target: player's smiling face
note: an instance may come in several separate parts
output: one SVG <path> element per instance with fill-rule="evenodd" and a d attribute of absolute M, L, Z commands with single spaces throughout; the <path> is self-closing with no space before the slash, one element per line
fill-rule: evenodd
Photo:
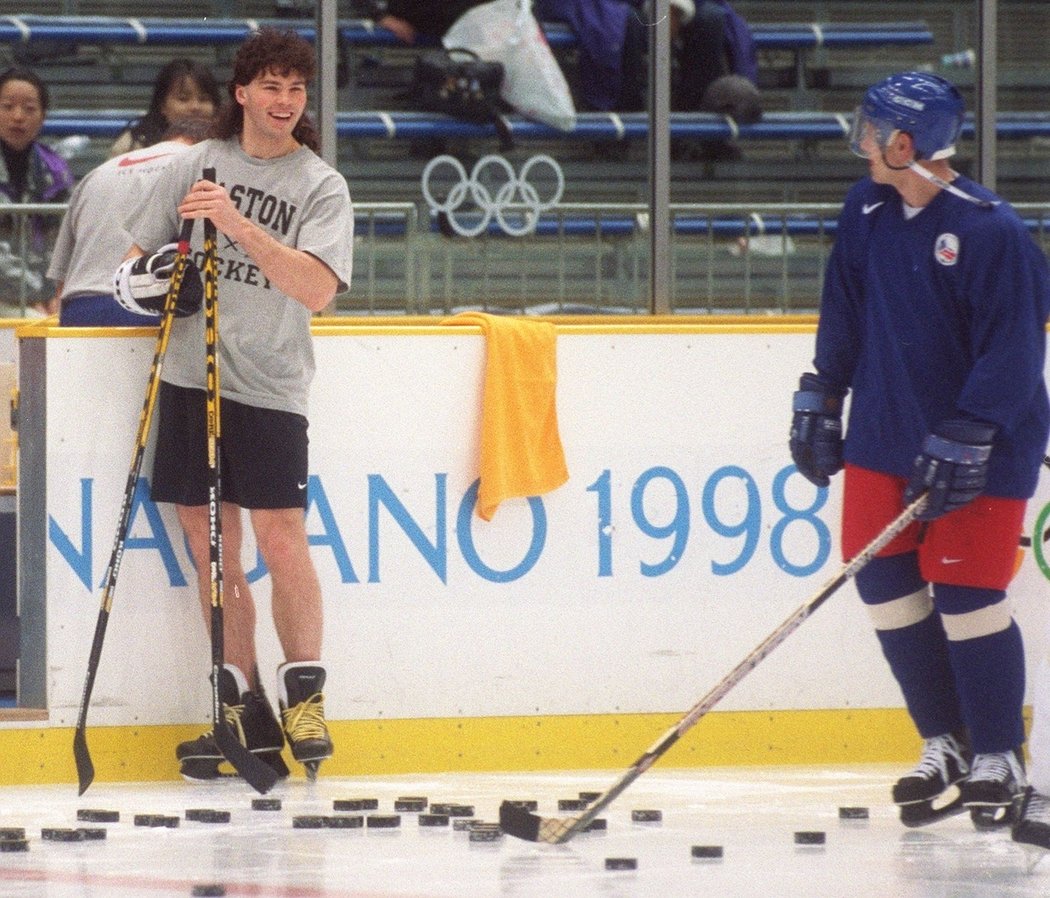
<path fill-rule="evenodd" d="M 293 147 L 292 131 L 298 123 L 305 109 L 307 98 L 305 79 L 293 72 L 279 73 L 268 70 L 260 73 L 246 85 L 238 85 L 235 90 L 236 101 L 243 107 L 244 117 L 243 139 L 249 152 L 256 143 L 261 142 L 271 149 L 281 149 L 287 152 Z"/>

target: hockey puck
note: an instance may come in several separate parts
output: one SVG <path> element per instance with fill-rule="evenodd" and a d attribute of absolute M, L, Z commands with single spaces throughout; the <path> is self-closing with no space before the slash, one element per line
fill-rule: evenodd
<path fill-rule="evenodd" d="M 637 870 L 637 859 L 624 857 L 611 857 L 605 859 L 605 869 L 614 871 L 633 870 Z"/>
<path fill-rule="evenodd" d="M 334 829 L 356 829 L 363 828 L 364 824 L 364 817 L 361 815 L 338 815 L 334 816 L 324 816 L 324 827 Z"/>
<path fill-rule="evenodd" d="M 107 830 L 103 827 L 78 827 L 77 831 L 81 833 L 84 840 L 89 841 L 98 841 L 107 839 Z"/>
<path fill-rule="evenodd" d="M 798 845 L 803 845 L 812 846 L 825 844 L 827 834 L 823 831 L 796 831 L 794 834 L 794 842 Z"/>
<path fill-rule="evenodd" d="M 588 803 L 589 804 L 601 797 L 602 793 L 593 791 L 580 791 L 578 794 L 579 799 Z"/>
<path fill-rule="evenodd" d="M 654 809 L 637 809 L 631 811 L 631 816 L 632 822 L 658 822 L 662 821 L 662 811 Z"/>
<path fill-rule="evenodd" d="M 78 809 L 76 819 L 79 821 L 101 823 L 107 823 L 118 822 L 120 818 L 120 811 L 97 809 Z"/>
<path fill-rule="evenodd" d="M 252 800 L 251 804 L 252 810 L 267 811 L 279 811 L 282 807 L 282 803 L 280 799 L 272 798 L 257 798 Z"/>
<path fill-rule="evenodd" d="M 420 814 L 418 818 L 419 825 L 422 827 L 446 827 L 449 825 L 450 817 L 447 813 L 428 813 Z"/>
<path fill-rule="evenodd" d="M 333 810 L 337 811 L 354 812 L 378 810 L 378 799 L 372 798 L 358 798 L 356 799 L 337 799 L 333 801 Z"/>
<path fill-rule="evenodd" d="M 588 803 L 585 800 L 577 798 L 578 799 L 558 799 L 557 806 L 559 811 L 581 811 L 586 809 Z"/>
<path fill-rule="evenodd" d="M 401 798 L 394 801 L 394 808 L 395 812 L 409 812 L 413 813 L 426 811 L 428 801 L 424 798 Z"/>
<path fill-rule="evenodd" d="M 452 827 L 454 831 L 467 831 L 471 829 L 473 825 L 480 822 L 478 819 L 464 817 L 462 818 L 456 818 L 452 820 Z"/>
<path fill-rule="evenodd" d="M 366 817 L 366 823 L 368 828 L 379 828 L 383 829 L 396 828 L 400 827 L 401 823 L 401 819 L 399 815 L 395 814 L 389 815 L 373 814 Z"/>
<path fill-rule="evenodd" d="M 298 815 L 293 817 L 292 822 L 293 828 L 314 829 L 324 828 L 325 824 L 325 818 L 320 815 Z"/>
<path fill-rule="evenodd" d="M 26 838 L 26 832 L 24 827 L 8 827 L 4 828 L 0 828 L 0 840 L 6 839 L 9 840 Z"/>
<path fill-rule="evenodd" d="M 186 810 L 184 816 L 187 821 L 216 824 L 223 823 L 229 823 L 231 819 L 231 813 L 228 811 L 200 808 Z"/>
<path fill-rule="evenodd" d="M 152 827 L 176 828 L 180 825 L 178 816 L 172 816 L 157 814 L 135 814 L 133 820 L 135 826 Z"/>
<path fill-rule="evenodd" d="M 192 887 L 191 895 L 197 898 L 221 898 L 226 895 L 226 890 L 224 885 L 219 883 L 212 883 L 208 884 L 197 884 Z"/>
<path fill-rule="evenodd" d="M 24 838 L 0 838 L 0 852 L 15 852 L 28 851 L 28 840 Z"/>
<path fill-rule="evenodd" d="M 526 811 L 533 812 L 538 810 L 538 800 L 508 800 L 507 803 Z"/>
<path fill-rule="evenodd" d="M 436 814 L 444 814 L 453 817 L 473 817 L 475 813 L 475 807 L 471 805 L 444 803 L 436 803 L 430 805 L 430 812 Z"/>
<path fill-rule="evenodd" d="M 484 826 L 480 827 L 476 825 L 469 829 L 468 838 L 470 842 L 477 843 L 489 843 L 499 841 L 503 835 L 502 830 L 497 826 Z"/>
<path fill-rule="evenodd" d="M 838 812 L 839 818 L 845 820 L 865 820 L 869 819 L 869 809 L 866 807 L 839 807 Z"/>
<path fill-rule="evenodd" d="M 722 845 L 694 845 L 691 849 L 691 856 L 695 859 L 722 859 L 724 854 Z"/>
<path fill-rule="evenodd" d="M 41 838 L 46 841 L 67 842 L 76 842 L 83 841 L 84 837 L 83 833 L 76 829 L 64 828 L 43 828 L 41 832 Z"/>
<path fill-rule="evenodd" d="M 588 832 L 603 831 L 607 831 L 607 820 L 604 818 L 596 818 L 587 824 L 583 831 Z"/>

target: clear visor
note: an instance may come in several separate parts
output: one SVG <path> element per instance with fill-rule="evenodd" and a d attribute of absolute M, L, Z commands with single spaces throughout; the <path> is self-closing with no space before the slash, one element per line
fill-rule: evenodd
<path fill-rule="evenodd" d="M 897 130 L 893 123 L 873 117 L 864 112 L 863 108 L 858 106 L 853 115 L 849 145 L 852 152 L 863 158 L 869 158 L 874 154 L 881 154 L 896 135 Z"/>

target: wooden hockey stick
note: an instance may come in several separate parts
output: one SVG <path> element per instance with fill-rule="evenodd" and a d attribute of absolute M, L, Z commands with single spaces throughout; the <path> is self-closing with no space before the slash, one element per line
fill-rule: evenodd
<path fill-rule="evenodd" d="M 152 364 L 148 379 L 145 397 L 141 411 L 133 455 L 118 518 L 115 540 L 106 571 L 100 610 L 90 651 L 84 688 L 74 735 L 73 749 L 79 784 L 79 794 L 83 795 L 94 779 L 95 771 L 86 740 L 86 718 L 96 676 L 125 545 L 133 501 L 143 461 L 177 300 L 185 272 L 194 220 L 185 220 L 180 231 L 176 257 L 165 301 Z"/>
<path fill-rule="evenodd" d="M 884 547 L 910 524 L 923 509 L 927 498 L 923 495 L 910 505 L 831 579 L 804 603 L 687 712 L 680 720 L 665 733 L 605 792 L 581 815 L 562 818 L 543 818 L 511 802 L 503 802 L 500 808 L 500 825 L 505 833 L 520 839 L 551 844 L 563 844 L 583 830 L 632 783 L 645 772 L 767 656 L 802 624 L 825 601 L 860 570 Z"/>
<path fill-rule="evenodd" d="M 217 353 L 218 333 L 218 272 L 216 227 L 210 219 L 204 219 L 204 269 L 207 441 L 209 476 L 209 560 L 211 615 L 211 665 L 213 732 L 216 744 L 230 765 L 257 791 L 264 794 L 278 781 L 277 771 L 242 744 L 226 719 L 219 691 L 220 673 L 224 665 L 224 625 L 223 602 L 220 447 L 221 443 L 219 366 Z M 215 169 L 204 169 L 203 179 L 215 182 Z"/>

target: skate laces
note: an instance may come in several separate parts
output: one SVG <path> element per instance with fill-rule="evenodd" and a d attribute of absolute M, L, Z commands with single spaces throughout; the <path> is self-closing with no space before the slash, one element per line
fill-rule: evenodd
<path fill-rule="evenodd" d="M 290 739 L 297 742 L 308 739 L 326 739 L 328 735 L 324 717 L 323 693 L 317 692 L 290 708 L 282 709 L 282 721 Z"/>
<path fill-rule="evenodd" d="M 243 704 L 237 705 L 230 705 L 223 703 L 223 714 L 227 723 L 235 733 L 241 744 L 246 746 L 247 742 L 242 723 L 242 718 L 245 706 Z M 199 740 L 209 740 L 214 741 L 214 727 L 203 733 Z"/>
<path fill-rule="evenodd" d="M 933 779 L 938 776 L 943 783 L 949 783 L 953 780 L 948 771 L 948 758 L 954 758 L 961 772 L 965 772 L 967 768 L 966 761 L 954 736 L 949 734 L 925 739 L 923 751 L 918 764 L 911 775 L 923 779 Z"/>
<path fill-rule="evenodd" d="M 975 755 L 972 770 L 969 778 L 969 782 L 987 781 L 1003 783 L 1008 783 L 1012 782 L 1023 787 L 1025 780 L 1024 773 L 1016 759 L 1015 752 L 1006 752 L 984 753 Z"/>

